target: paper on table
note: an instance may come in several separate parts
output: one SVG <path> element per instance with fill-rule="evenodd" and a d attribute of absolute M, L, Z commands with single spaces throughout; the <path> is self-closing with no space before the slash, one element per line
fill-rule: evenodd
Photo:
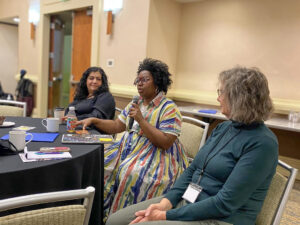
<path fill-rule="evenodd" d="M 31 160 L 32 159 L 61 159 L 72 158 L 71 154 L 68 152 L 43 152 L 31 151 L 27 153 L 27 159 Z"/>
<path fill-rule="evenodd" d="M 33 161 L 46 160 L 59 159 L 72 158 L 71 154 L 68 152 L 46 152 L 48 153 L 42 152 L 32 151 L 28 152 L 27 149 L 27 145 L 24 149 L 24 153 L 19 154 L 21 158 L 23 161 L 23 162 L 27 161 L 26 162 L 33 160 Z M 23 159 L 25 158 L 26 160 Z"/>
<path fill-rule="evenodd" d="M 21 159 L 24 163 L 28 162 L 32 162 L 41 161 L 52 160 L 50 159 L 30 159 L 30 160 L 26 158 L 25 153 L 19 153 L 19 155 Z"/>
<path fill-rule="evenodd" d="M 28 151 L 27 150 L 27 146 L 25 146 L 24 151 L 24 153 L 19 153 L 19 155 L 22 161 L 26 163 L 27 162 L 43 161 L 48 160 L 52 160 L 50 159 L 27 159 L 26 154 L 27 156 Z"/>
<path fill-rule="evenodd" d="M 13 128 L 13 130 L 21 130 L 26 131 L 36 128 L 34 127 L 24 126 L 21 126 Z"/>

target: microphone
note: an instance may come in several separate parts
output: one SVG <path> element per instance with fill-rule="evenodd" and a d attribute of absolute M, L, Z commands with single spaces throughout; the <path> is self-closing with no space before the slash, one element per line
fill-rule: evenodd
<path fill-rule="evenodd" d="M 129 130 L 131 130 L 133 125 L 134 119 L 135 118 L 130 117 L 129 122 L 129 126 L 128 124 Z M 137 104 L 139 99 L 139 96 L 134 96 L 133 99 L 133 103 Z"/>

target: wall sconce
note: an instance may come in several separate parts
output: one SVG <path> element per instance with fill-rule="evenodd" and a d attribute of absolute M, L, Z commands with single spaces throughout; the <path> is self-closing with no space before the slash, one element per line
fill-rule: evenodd
<path fill-rule="evenodd" d="M 120 11 L 123 7 L 123 0 L 104 0 L 104 5 L 103 9 L 106 13 L 107 11 L 107 30 L 106 34 L 108 34 L 108 35 L 112 34 L 112 28 L 113 18 L 113 14 L 115 14 Z"/>
<path fill-rule="evenodd" d="M 28 21 L 30 24 L 30 36 L 31 40 L 34 40 L 35 38 L 35 33 L 36 27 L 39 21 L 40 17 L 40 6 L 39 1 L 35 1 L 29 8 L 29 11 L 28 16 L 29 14 Z"/>
<path fill-rule="evenodd" d="M 31 40 L 34 40 L 35 38 L 35 31 L 36 25 L 35 27 L 34 23 L 30 23 L 30 36 Z"/>

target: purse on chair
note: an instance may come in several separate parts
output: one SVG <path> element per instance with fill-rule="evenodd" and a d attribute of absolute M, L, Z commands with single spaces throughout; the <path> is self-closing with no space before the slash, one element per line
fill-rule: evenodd
<path fill-rule="evenodd" d="M 17 154 L 18 152 L 16 148 L 13 143 L 12 143 L 8 140 L 1 140 L 0 138 L 0 156 L 13 155 Z"/>

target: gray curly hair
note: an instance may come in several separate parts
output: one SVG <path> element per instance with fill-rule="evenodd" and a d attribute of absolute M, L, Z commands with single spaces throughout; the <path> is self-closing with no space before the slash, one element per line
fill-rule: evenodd
<path fill-rule="evenodd" d="M 238 66 L 229 70 L 224 71 L 219 74 L 219 82 L 223 89 L 222 91 L 230 109 L 230 113 L 229 118 L 235 121 L 243 123 L 248 124 L 255 122 L 261 122 L 267 120 L 271 114 L 273 110 L 273 106 L 272 101 L 269 94 L 268 82 L 264 74 L 260 72 L 258 68 L 247 68 Z"/>

